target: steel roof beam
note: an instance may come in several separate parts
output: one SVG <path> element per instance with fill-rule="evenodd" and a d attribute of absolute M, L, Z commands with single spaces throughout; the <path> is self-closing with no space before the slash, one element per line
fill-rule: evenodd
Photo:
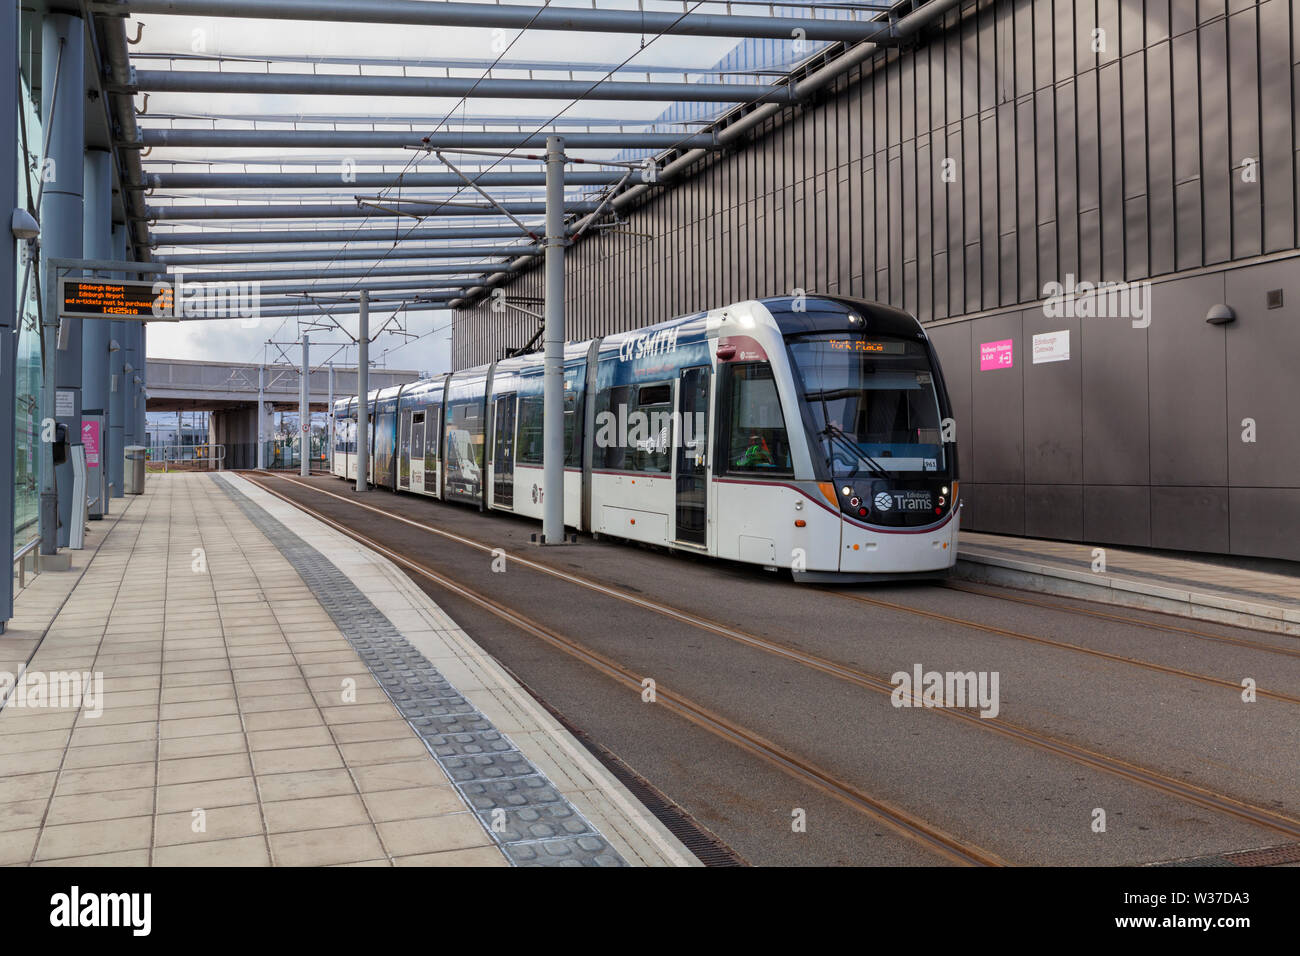
<path fill-rule="evenodd" d="M 418 203 L 404 202 L 399 209 L 337 204 L 198 206 L 182 205 L 146 207 L 148 219 L 187 221 L 236 219 L 357 218 L 411 216 L 424 218 L 458 216 L 500 216 L 499 212 L 490 205 L 450 205 L 446 203 Z M 510 203 L 503 204 L 508 211 L 516 215 L 542 215 L 545 211 L 545 202 Z M 591 213 L 598 204 L 588 201 L 566 203 L 566 212 Z"/>
<path fill-rule="evenodd" d="M 144 71 L 136 71 L 128 88 L 112 85 L 113 92 L 188 93 L 282 95 L 464 97 L 524 99 L 733 103 L 791 101 L 790 87 L 785 85 L 726 83 L 689 83 L 614 81 L 491 79 L 467 77 L 428 77 L 290 73 L 236 73 L 196 71 Z"/>
<path fill-rule="evenodd" d="M 457 246 L 413 248 L 401 247 L 393 249 L 341 249 L 333 253 L 319 249 L 281 250 L 241 253 L 194 253 L 154 256 L 154 261 L 172 265 L 254 264 L 265 262 L 302 262 L 385 259 L 439 259 L 496 257 L 538 253 L 542 247 L 532 244 L 510 246 Z"/>
<path fill-rule="evenodd" d="M 479 276 L 503 270 L 504 266 L 491 264 L 468 266 L 390 266 L 377 265 L 370 269 L 359 264 L 330 264 L 314 268 L 288 269 L 256 272 L 218 271 L 197 272 L 185 270 L 184 281 L 270 281 L 291 280 L 382 277 L 393 276 Z"/>
<path fill-rule="evenodd" d="M 477 281 L 471 278 L 457 279 L 432 279 L 413 277 L 409 279 L 375 282 L 359 279 L 348 282 L 323 283 L 299 281 L 268 284 L 259 283 L 261 293 L 279 295 L 302 291 L 313 293 L 343 293 L 347 292 L 407 290 L 425 292 L 432 290 L 445 290 L 449 292 L 466 288 Z"/>
<path fill-rule="evenodd" d="M 539 60 L 503 60 L 496 58 L 439 57 L 435 59 L 413 59 L 408 57 L 304 54 L 216 54 L 181 52 L 134 52 L 133 59 L 227 64 L 236 63 L 270 64 L 293 63 L 357 66 L 382 66 L 419 69 L 454 69 L 480 71 L 491 70 L 520 72 L 543 71 L 566 73 L 597 73 L 602 75 L 622 71 L 638 75 L 708 76 L 754 73 L 759 71 L 724 70 L 708 67 L 700 68 L 646 63 L 636 64 L 608 62 Z"/>
<path fill-rule="evenodd" d="M 252 117 L 244 113 L 201 111 L 171 111 L 150 109 L 146 118 L 153 120 L 212 122 L 216 121 L 294 123 L 312 123 L 332 126 L 336 124 L 372 126 L 378 124 L 406 124 L 426 128 L 430 118 L 427 113 L 309 113 L 305 112 L 287 113 L 260 112 Z M 671 127 L 703 124 L 707 122 L 698 118 L 667 120 L 662 118 L 602 117 L 566 113 L 562 116 L 467 113 L 458 112 L 444 118 L 448 126 L 467 126 L 512 127 L 545 125 L 581 127 Z"/>
<path fill-rule="evenodd" d="M 140 140 L 121 143 L 126 147 L 241 148 L 441 148 L 544 148 L 547 132 L 440 132 L 423 135 L 406 131 L 275 130 L 255 129 L 227 130 L 142 128 Z M 613 149 L 716 148 L 713 134 L 565 132 L 566 143 L 570 148 Z"/>
<path fill-rule="evenodd" d="M 200 189 L 223 188 L 249 189 L 334 188 L 388 188 L 399 184 L 403 187 L 449 187 L 466 185 L 466 180 L 456 174 L 447 172 L 413 172 L 401 173 L 340 171 L 332 173 L 219 172 L 215 173 L 144 173 L 143 188 L 164 189 Z M 470 181 L 484 187 L 544 186 L 545 173 L 491 171 L 469 176 Z M 618 182 L 624 174 L 597 170 L 578 170 L 566 174 L 566 183 L 577 186 L 608 186 Z"/>
<path fill-rule="evenodd" d="M 485 238 L 523 238 L 529 234 L 512 224 L 470 228 L 448 227 L 419 228 L 395 232 L 392 228 L 360 230 L 263 230 L 208 232 L 167 232 L 150 234 L 150 246 L 157 247 L 276 243 L 311 243 L 334 242 L 351 244 L 365 242 L 423 241 L 445 239 L 459 240 Z M 536 231 L 541 232 L 543 227 L 539 225 Z"/>
<path fill-rule="evenodd" d="M 323 304 L 305 303 L 301 306 L 290 308 L 274 308 L 259 312 L 257 318 L 267 319 L 282 318 L 296 318 L 308 319 L 315 317 L 323 318 L 327 315 L 335 317 L 357 315 L 359 307 L 355 302 Z M 450 307 L 449 302 L 417 302 L 408 304 L 399 309 L 396 303 L 388 303 L 384 308 L 378 308 L 372 303 L 371 307 L 372 319 L 376 313 L 422 311 L 447 311 Z"/>
<path fill-rule="evenodd" d="M 261 293 L 252 299 L 251 305 L 255 305 L 254 316 L 267 309 L 294 308 L 300 305 L 314 307 L 315 303 L 310 296 L 271 296 Z M 426 293 L 419 293 L 425 298 L 417 298 L 416 294 L 405 295 L 398 293 L 392 293 L 380 296 L 371 296 L 371 302 L 381 302 L 396 303 L 405 302 L 425 304 L 430 302 L 445 303 L 451 298 L 445 293 L 439 292 L 432 297 Z M 190 306 L 210 306 L 230 303 L 227 297 L 204 297 L 188 295 L 174 301 Z M 320 303 L 328 306 L 340 302 L 337 298 L 326 297 Z M 343 304 L 351 304 L 351 300 L 345 300 Z M 239 317 L 237 312 L 229 317 Z"/>
<path fill-rule="evenodd" d="M 372 0 L 363 4 L 350 0 L 126 0 L 117 3 L 97 2 L 94 9 L 104 12 L 124 12 L 190 16 L 437 26 L 691 36 L 784 39 L 802 35 L 805 39 L 852 42 L 865 39 L 887 40 L 891 33 L 891 24 L 879 21 L 824 19 L 800 17 L 664 12 L 484 4 L 461 2 L 424 2 L 420 0 Z"/>

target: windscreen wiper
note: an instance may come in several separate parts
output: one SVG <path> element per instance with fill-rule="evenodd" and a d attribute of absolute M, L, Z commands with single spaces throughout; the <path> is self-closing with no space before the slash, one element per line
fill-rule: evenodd
<path fill-rule="evenodd" d="M 839 428 L 828 421 L 822 433 L 838 443 L 840 448 L 849 452 L 866 465 L 873 474 L 878 477 L 889 478 L 891 474 L 873 458 L 862 452 L 859 446 L 855 443 Z"/>

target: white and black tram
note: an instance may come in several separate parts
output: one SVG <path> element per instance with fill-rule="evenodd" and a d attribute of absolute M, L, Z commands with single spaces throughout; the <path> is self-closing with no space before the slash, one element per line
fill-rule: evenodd
<path fill-rule="evenodd" d="M 637 330 L 566 346 L 564 373 L 564 519 L 573 529 L 770 567 L 790 568 L 798 581 L 850 581 L 942 573 L 955 563 L 959 520 L 957 453 L 950 405 L 935 350 L 916 319 L 892 307 L 833 295 L 746 301 Z M 546 488 L 543 481 L 543 359 L 540 352 L 369 394 L 370 480 L 378 486 L 541 519 Z M 357 399 L 336 402 L 335 475 L 357 477 Z"/>

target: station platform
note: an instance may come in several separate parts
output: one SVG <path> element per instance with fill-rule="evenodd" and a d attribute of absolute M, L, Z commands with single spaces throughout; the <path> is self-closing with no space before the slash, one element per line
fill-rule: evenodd
<path fill-rule="evenodd" d="M 38 574 L 17 597 L 15 617 L 0 641 L 0 671 L 14 674 L 0 718 L 0 865 L 435 865 L 688 866 L 700 863 L 628 790 L 391 562 L 232 474 L 150 475 L 144 495 L 113 502 L 115 514 L 90 525 L 85 551 L 72 552 L 72 571 Z"/>
<path fill-rule="evenodd" d="M 1300 577 L 1253 569 L 1242 564 L 1199 560 L 1193 556 L 1163 555 L 1112 547 L 961 531 L 956 576 L 965 579 L 1167 613 L 1277 633 L 1300 635 Z"/>

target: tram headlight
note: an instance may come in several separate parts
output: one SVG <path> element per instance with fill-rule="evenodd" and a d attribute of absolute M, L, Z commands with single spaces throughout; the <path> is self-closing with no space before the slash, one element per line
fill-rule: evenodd
<path fill-rule="evenodd" d="M 943 495 L 947 495 L 949 491 L 949 490 L 948 486 L 943 486 L 941 489 L 941 494 Z"/>
<path fill-rule="evenodd" d="M 849 486 L 845 486 L 841 489 L 843 496 L 852 496 L 853 489 Z"/>

